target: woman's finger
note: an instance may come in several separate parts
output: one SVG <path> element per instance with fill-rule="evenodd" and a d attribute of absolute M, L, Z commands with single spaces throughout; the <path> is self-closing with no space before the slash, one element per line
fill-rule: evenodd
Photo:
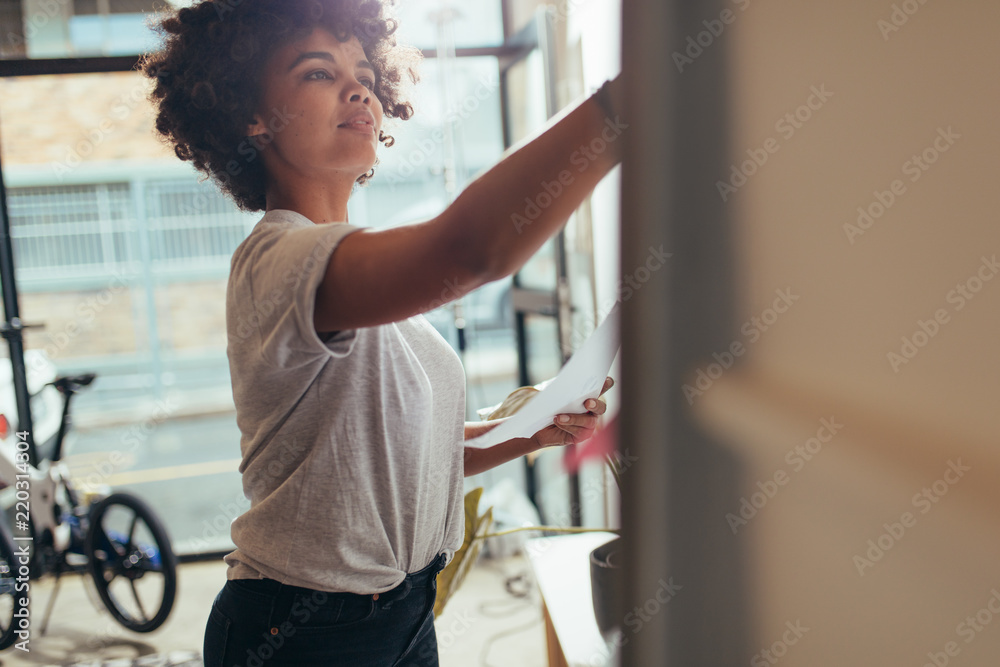
<path fill-rule="evenodd" d="M 597 415 L 593 415 L 589 413 L 580 413 L 578 414 L 567 414 L 559 415 L 554 419 L 554 424 L 560 428 L 567 429 L 574 427 L 581 427 L 592 428 L 597 426 Z"/>

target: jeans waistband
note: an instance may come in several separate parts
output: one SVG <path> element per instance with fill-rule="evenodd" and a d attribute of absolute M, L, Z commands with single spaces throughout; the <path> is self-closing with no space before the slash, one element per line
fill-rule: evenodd
<path fill-rule="evenodd" d="M 436 589 L 436 576 L 446 565 L 446 554 L 441 551 L 430 564 L 420 570 L 406 575 L 401 583 L 392 589 L 383 593 L 364 595 L 346 592 L 326 593 L 326 604 L 333 604 L 335 599 L 354 598 L 367 598 L 376 602 L 382 609 L 387 609 L 397 600 L 403 599 L 415 588 L 423 588 L 428 587 Z M 255 588 L 273 597 L 268 623 L 273 634 L 279 632 L 278 626 L 287 619 L 297 594 L 305 594 L 311 596 L 316 592 L 312 589 L 293 586 L 269 579 L 250 580 Z"/>
<path fill-rule="evenodd" d="M 445 567 L 447 559 L 445 552 L 440 552 L 427 566 L 413 573 L 408 573 L 398 585 L 388 591 L 378 594 L 380 599 L 392 600 L 405 597 L 413 587 L 423 587 L 436 580 L 437 574 Z M 276 595 L 279 591 L 311 595 L 318 591 L 314 589 L 284 584 L 276 580 L 268 578 L 241 580 L 255 591 L 265 595 Z M 359 594 L 346 592 L 336 592 L 326 594 L 332 596 L 355 596 Z M 369 595 L 361 594 L 365 598 Z"/>
<path fill-rule="evenodd" d="M 406 575 L 406 578 L 413 580 L 419 580 L 424 581 L 429 580 L 437 575 L 446 565 L 447 558 L 445 553 L 441 552 L 426 567 L 418 571 Z"/>
<path fill-rule="evenodd" d="M 436 585 L 436 576 L 445 566 L 446 560 L 446 556 L 443 552 L 438 554 L 430 564 L 418 571 L 406 575 L 401 583 L 393 589 L 384 593 L 380 594 L 380 598 L 385 599 L 389 601 L 405 597 L 412 588 L 421 587 L 425 587 L 429 584 Z"/>

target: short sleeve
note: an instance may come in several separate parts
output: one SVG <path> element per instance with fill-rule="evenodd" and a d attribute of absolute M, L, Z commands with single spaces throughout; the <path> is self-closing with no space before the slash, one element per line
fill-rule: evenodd
<path fill-rule="evenodd" d="M 314 328 L 315 297 L 335 250 L 344 236 L 364 228 L 344 223 L 309 224 L 305 225 L 267 224 L 252 233 L 258 235 L 254 243 L 245 249 L 242 267 L 249 280 L 249 296 L 252 303 L 243 305 L 241 309 L 252 308 L 252 319 L 257 329 L 261 355 L 268 361 L 284 368 L 293 367 L 306 363 L 321 355 L 348 356 L 358 335 L 355 329 L 342 330 L 322 340 Z"/>

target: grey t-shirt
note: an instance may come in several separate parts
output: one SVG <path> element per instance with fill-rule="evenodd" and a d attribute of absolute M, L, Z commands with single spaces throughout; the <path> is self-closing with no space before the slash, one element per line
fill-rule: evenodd
<path fill-rule="evenodd" d="M 228 579 L 267 577 L 292 585 L 333 592 L 382 593 L 400 584 L 407 573 L 423 569 L 442 551 L 450 562 L 464 537 L 463 466 L 465 375 L 459 357 L 422 314 L 385 325 L 338 331 L 332 335 L 317 335 L 313 323 L 315 293 L 340 239 L 363 228 L 346 223 L 316 224 L 292 210 L 269 210 L 233 255 L 226 302 L 229 361 L 241 440 L 243 487 L 252 507 L 232 522 L 231 535 L 237 549 L 225 557 Z M 363 292 L 364 283 L 350 286 Z"/>

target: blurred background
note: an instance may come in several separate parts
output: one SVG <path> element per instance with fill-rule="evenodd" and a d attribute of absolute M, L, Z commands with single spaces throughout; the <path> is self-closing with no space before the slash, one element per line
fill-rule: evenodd
<path fill-rule="evenodd" d="M 664 276 L 658 274 L 623 307 L 622 443 L 639 452 L 624 493 L 622 519 L 632 567 L 627 569 L 625 613 L 652 600 L 665 573 L 684 588 L 621 649 L 627 665 L 989 665 L 1000 659 L 998 505 L 1000 361 L 995 342 L 1000 328 L 996 168 L 993 149 L 1000 141 L 994 115 L 1000 54 L 992 34 L 1000 21 L 1000 6 L 978 2 L 640 2 L 624 2 L 623 70 L 637 105 L 622 172 L 622 270 L 627 273 L 659 242 L 675 253 Z"/>
<path fill-rule="evenodd" d="M 240 458 L 225 348 L 224 297 L 231 253 L 261 216 L 241 212 L 155 137 L 147 79 L 135 71 L 81 71 L 117 68 L 157 45 L 158 36 L 148 25 L 159 3 L 112 0 L 108 2 L 4 2 L 3 76 L 0 80 L 0 145 L 22 319 L 45 327 L 26 331 L 26 348 L 47 356 L 60 374 L 98 370 L 99 381 L 77 399 L 71 463 L 84 468 L 110 446 L 118 446 L 136 421 L 155 420 L 148 444 L 132 449 L 134 459 L 110 476 L 112 485 L 141 483 L 143 494 L 163 502 L 199 498 L 190 516 L 176 515 L 172 529 L 179 553 L 229 548 L 228 535 L 192 519 L 242 493 L 233 463 Z M 459 7 L 430 0 L 400 4 L 401 39 L 426 51 L 411 121 L 386 128 L 398 142 L 380 153 L 379 177 L 351 197 L 349 215 L 352 223 L 379 229 L 427 219 L 439 213 L 474 175 L 495 163 L 506 147 L 537 131 L 560 106 L 600 83 L 618 62 L 616 41 L 594 38 L 607 59 L 584 76 L 580 26 L 574 26 L 576 46 L 555 61 L 555 35 L 570 28 L 564 19 L 531 6 L 481 0 Z M 582 210 L 517 276 L 493 283 L 426 316 L 463 357 L 468 381 L 468 420 L 479 420 L 475 410 L 498 403 L 514 388 L 551 378 L 598 321 L 591 211 Z M 555 456 L 527 470 L 522 460 L 469 482 L 473 487 L 505 478 L 546 505 L 543 515 L 580 524 L 581 511 L 570 512 L 570 484 Z M 612 243 L 601 252 L 605 283 L 612 281 L 618 246 Z M 603 235 L 617 238 L 613 203 L 602 219 Z M 606 520 L 602 498 L 584 510 L 602 526 Z M 146 476 L 116 476 L 126 469 Z"/>
<path fill-rule="evenodd" d="M 464 631 L 454 615 L 439 619 L 443 665 L 993 665 L 1000 657 L 1000 457 L 1000 354 L 1000 270 L 996 167 L 1000 5 L 984 2 L 809 2 L 738 0 L 564 0 L 550 5 L 528 0 L 402 0 L 400 37 L 426 54 L 412 120 L 389 128 L 397 144 L 381 151 L 377 177 L 351 198 L 351 223 L 380 228 L 427 219 L 442 210 L 473 177 L 567 106 L 622 70 L 629 88 L 625 164 L 604 180 L 561 232 L 517 274 L 427 315 L 466 365 L 469 421 L 514 389 L 551 378 L 618 299 L 622 301 L 622 352 L 609 402 L 621 414 L 618 449 L 631 457 L 620 491 L 602 463 L 591 462 L 569 475 L 556 451 L 467 479 L 467 489 L 483 486 L 502 523 L 623 528 L 619 633 L 609 639 L 586 630 L 542 588 L 508 625 L 490 615 L 494 583 L 510 592 L 517 576 L 550 577 L 516 545 L 494 542 L 487 547 L 482 587 L 472 582 L 460 607 L 489 620 Z M 176 550 L 193 565 L 230 551 L 229 522 L 245 508 L 225 345 L 224 299 L 230 254 L 260 217 L 241 213 L 154 138 L 147 80 L 131 70 L 138 56 L 158 43 L 147 23 L 163 3 L 135 0 L 0 0 L 0 151 L 22 320 L 45 325 L 24 335 L 38 442 L 54 427 L 44 377 L 97 370 L 98 382 L 77 399 L 67 461 L 79 481 L 135 491 L 162 510 Z M 0 410 L 16 426 L 14 394 L 6 362 L 0 365 Z M 154 652 L 123 642 L 106 642 L 125 658 Z M 660 271 L 647 262 L 656 252 L 673 253 Z M 114 450 L 127 455 L 109 468 Z"/>
<path fill-rule="evenodd" d="M 233 549 L 228 524 L 248 507 L 238 471 L 240 453 L 226 352 L 224 299 L 230 256 L 261 215 L 243 213 L 156 138 L 149 80 L 134 70 L 138 55 L 158 48 L 159 35 L 150 27 L 161 11 L 192 4 L 146 0 L 0 0 L 0 154 L 21 319 L 33 421 L 31 430 L 42 457 L 52 452 L 62 404 L 58 393 L 44 384 L 59 375 L 96 371 L 98 380 L 74 400 L 74 429 L 67 435 L 65 460 L 78 486 L 88 491 L 105 485 L 140 495 L 160 512 L 181 562 L 216 561 Z M 559 8 L 535 2 L 410 0 L 398 3 L 399 39 L 425 53 L 411 121 L 385 124 L 396 145 L 381 149 L 376 179 L 353 194 L 348 213 L 352 224 L 376 228 L 407 224 L 437 216 L 474 176 L 497 162 L 505 149 L 539 131 L 551 115 L 590 92 L 621 68 L 618 29 L 619 4 L 592 1 Z M 609 311 L 617 294 L 618 219 L 615 175 L 519 273 L 425 315 L 462 358 L 467 377 L 467 420 L 480 421 L 478 410 L 500 403 L 513 389 L 550 379 Z M 466 490 L 484 486 L 499 529 L 526 524 L 603 527 L 616 525 L 617 488 L 603 464 L 591 462 L 569 475 L 558 451 L 550 451 L 466 479 Z M 9 361 L 0 363 L 0 405 L 10 441 L 21 427 Z M 532 629 L 536 661 L 545 661 L 538 595 L 534 595 Z M 486 556 L 519 555 L 522 537 L 490 541 Z M 129 657 L 137 649 L 115 645 L 99 657 Z M 13 504 L 12 487 L 0 499 L 5 508 Z M 217 573 L 207 586 L 218 590 L 224 576 Z M 198 648 L 205 618 L 194 624 Z M 76 659 L 98 658 L 77 649 Z"/>

